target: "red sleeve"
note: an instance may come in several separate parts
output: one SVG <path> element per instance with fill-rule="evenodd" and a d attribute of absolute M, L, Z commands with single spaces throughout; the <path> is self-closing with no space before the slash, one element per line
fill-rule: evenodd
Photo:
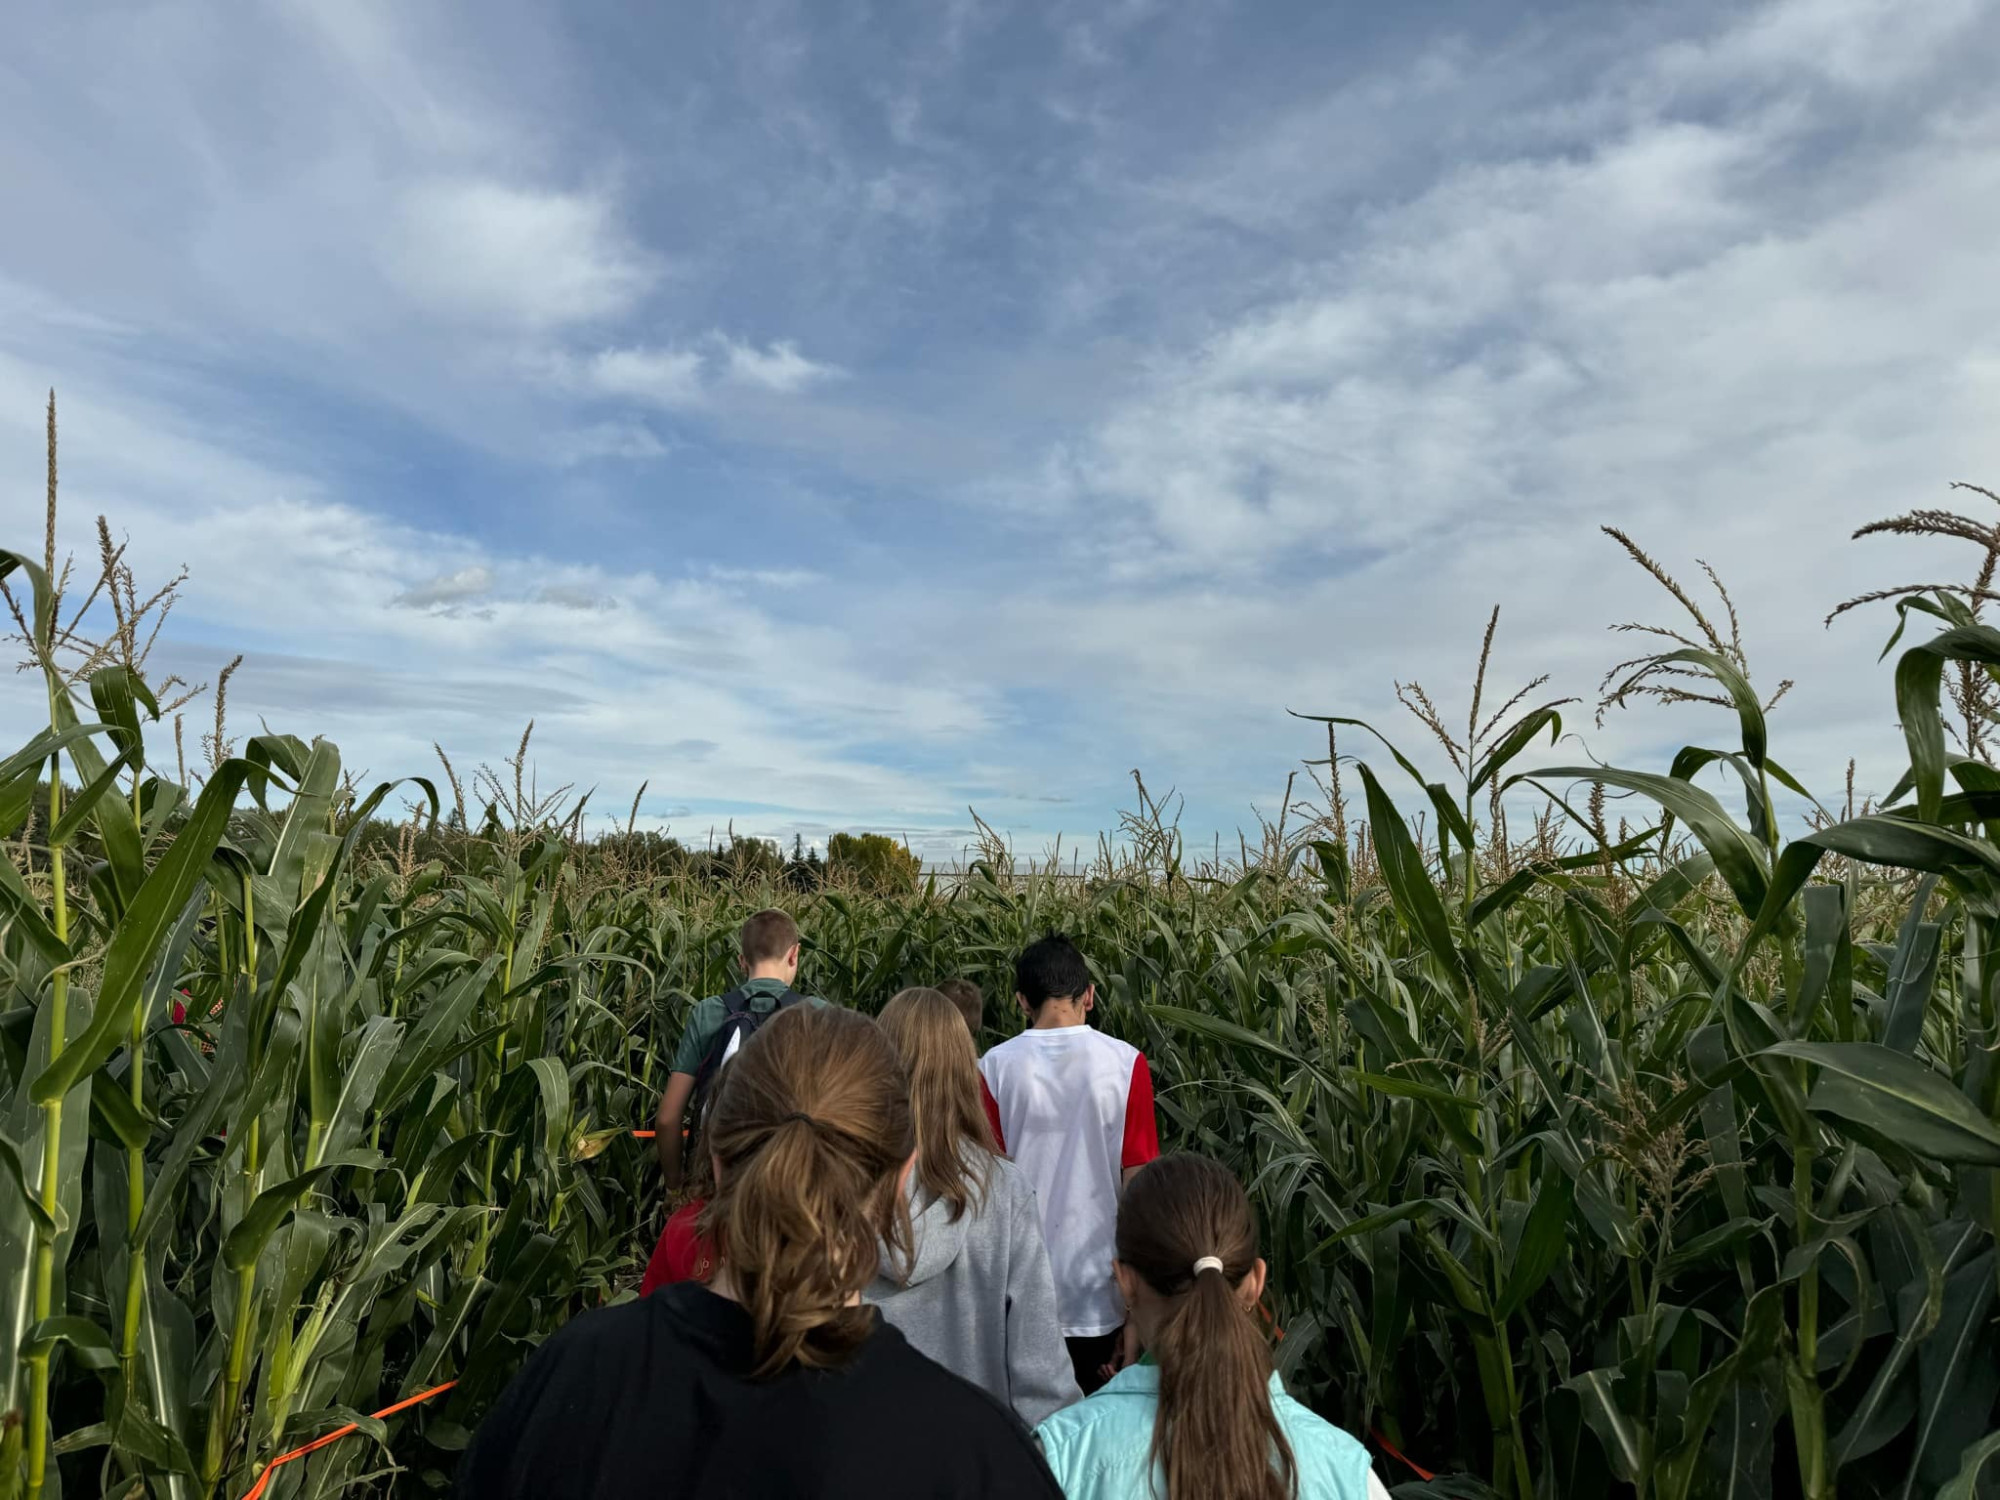
<path fill-rule="evenodd" d="M 1121 1168 L 1129 1169 L 1147 1164 L 1159 1157 L 1158 1135 L 1153 1086 L 1147 1061 L 1143 1053 L 1136 1057 L 1128 1092 L 1121 1161 Z"/>
<path fill-rule="evenodd" d="M 640 1296 L 647 1296 L 660 1287 L 671 1283 L 673 1279 L 670 1269 L 675 1228 L 674 1222 L 671 1217 L 663 1230 L 649 1260 L 640 1287 Z"/>
<path fill-rule="evenodd" d="M 981 1102 L 997 1148 L 1003 1155 L 1007 1151 L 998 1104 L 982 1074 L 980 1082 Z"/>
<path fill-rule="evenodd" d="M 702 1202 L 694 1201 L 677 1210 L 667 1221 L 647 1268 L 640 1290 L 642 1297 L 661 1286 L 706 1278 L 712 1259 L 710 1248 L 696 1228 Z"/>

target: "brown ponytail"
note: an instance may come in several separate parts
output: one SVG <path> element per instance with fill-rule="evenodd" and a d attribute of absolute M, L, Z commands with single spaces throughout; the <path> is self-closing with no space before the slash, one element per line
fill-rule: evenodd
<path fill-rule="evenodd" d="M 979 1209 L 998 1149 L 981 1103 L 979 1072 L 971 1035 L 955 1004 L 939 990 L 919 987 L 898 992 L 882 1010 L 878 1022 L 898 1053 L 907 1072 L 918 1148 L 917 1178 L 929 1200 L 949 1203 L 949 1219 L 955 1223 L 969 1208 Z"/>
<path fill-rule="evenodd" d="M 796 1362 L 815 1368 L 839 1364 L 864 1341 L 873 1325 L 873 1310 L 847 1304 L 877 1272 L 879 1241 L 906 1252 L 910 1228 L 898 1176 L 915 1146 L 904 1072 L 893 1048 L 875 1022 L 849 1010 L 801 1006 L 785 1009 L 762 1027 L 724 1070 L 702 1141 L 719 1165 L 718 1185 L 701 1219 L 738 1300 L 752 1318 L 760 1378 Z"/>
<path fill-rule="evenodd" d="M 1235 1177 L 1211 1159 L 1186 1154 L 1163 1157 L 1144 1168 L 1126 1188 L 1117 1218 L 1117 1259 L 1170 1301 L 1152 1350 L 1162 1373 L 1151 1455 L 1165 1479 L 1165 1500 L 1293 1500 L 1297 1493 L 1296 1462 L 1269 1400 L 1269 1351 L 1238 1291 L 1258 1260 L 1257 1226 L 1247 1196 Z M 1220 1259 L 1223 1269 L 1194 1270 L 1198 1260 Z"/>

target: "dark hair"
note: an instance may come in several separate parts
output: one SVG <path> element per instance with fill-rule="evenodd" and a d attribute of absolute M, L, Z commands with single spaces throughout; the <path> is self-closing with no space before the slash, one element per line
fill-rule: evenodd
<path fill-rule="evenodd" d="M 1081 953 L 1067 936 L 1053 933 L 1035 942 L 1022 952 L 1015 964 L 1015 989 L 1034 1013 L 1050 998 L 1074 999 L 1081 996 L 1092 983 L 1088 967 Z"/>
<path fill-rule="evenodd" d="M 980 1206 L 998 1149 L 980 1099 L 981 1082 L 971 1038 L 952 1002 L 939 989 L 911 988 L 893 996 L 881 1013 L 878 1022 L 896 1049 L 907 1073 L 917 1144 L 917 1178 L 931 1200 L 949 1203 L 951 1221 Z"/>
<path fill-rule="evenodd" d="M 983 1024 L 984 998 L 981 989 L 971 981 L 963 978 L 950 978 L 939 983 L 935 988 L 956 1007 L 970 1032 L 976 1037 Z"/>
<path fill-rule="evenodd" d="M 739 934 L 739 952 L 745 968 L 781 959 L 794 946 L 800 942 L 800 933 L 796 921 L 787 913 L 778 909 L 768 909 L 757 912 L 744 922 Z"/>
<path fill-rule="evenodd" d="M 1268 1385 L 1271 1368 L 1268 1348 L 1237 1290 L 1259 1259 L 1256 1223 L 1247 1195 L 1234 1176 L 1209 1158 L 1181 1153 L 1160 1158 L 1141 1170 L 1126 1188 L 1117 1214 L 1116 1257 L 1170 1304 L 1152 1350 L 1162 1373 L 1151 1455 L 1165 1478 L 1165 1500 L 1292 1500 L 1298 1489 L 1296 1461 L 1270 1403 Z M 1210 1256 L 1222 1261 L 1222 1271 L 1194 1271 L 1196 1262 Z"/>
<path fill-rule="evenodd" d="M 905 1073 L 890 1040 L 874 1021 L 851 1010 L 800 1005 L 784 1009 L 758 1030 L 723 1073 L 703 1138 L 718 1163 L 718 1184 L 700 1222 L 752 1323 L 760 1378 L 796 1362 L 816 1369 L 841 1363 L 865 1341 L 873 1326 L 873 1310 L 847 1304 L 877 1273 L 880 1243 L 907 1254 L 910 1221 L 898 1178 L 915 1145 Z"/>

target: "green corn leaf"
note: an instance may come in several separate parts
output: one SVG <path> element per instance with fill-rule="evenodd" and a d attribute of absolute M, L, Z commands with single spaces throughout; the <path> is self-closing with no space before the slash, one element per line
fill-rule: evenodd
<path fill-rule="evenodd" d="M 208 1148 L 227 1117 L 229 1108 L 237 1102 L 242 1080 L 240 1057 L 225 1052 L 192 1105 L 180 1117 L 147 1197 L 146 1205 L 133 1238 L 135 1246 L 147 1246 L 165 1214 L 177 1211 L 177 1190 L 199 1154 Z"/>
<path fill-rule="evenodd" d="M 68 846 L 79 828 L 94 815 L 100 802 L 116 788 L 117 779 L 140 753 L 136 749 L 128 748 L 104 767 L 90 784 L 74 793 L 65 804 L 63 813 L 48 834 L 48 842 L 51 847 Z"/>
<path fill-rule="evenodd" d="M 1913 1052 L 1922 1036 L 1923 1022 L 1937 972 L 1943 930 L 1937 923 L 1921 923 L 1898 946 L 1890 967 L 1883 1044 L 1902 1052 Z"/>
<path fill-rule="evenodd" d="M 84 1368 L 99 1370 L 115 1368 L 118 1360 L 110 1338 L 96 1323 L 79 1316 L 52 1316 L 32 1326 L 22 1349 L 22 1358 L 51 1354 L 58 1345 L 69 1345 L 73 1355 Z"/>
<path fill-rule="evenodd" d="M 159 1122 L 135 1108 L 119 1080 L 113 1078 L 107 1070 L 100 1070 L 91 1093 L 92 1112 L 127 1150 L 144 1150 Z"/>
<path fill-rule="evenodd" d="M 0 1179 L 11 1186 L 21 1205 L 40 1233 L 54 1237 L 58 1228 L 55 1218 L 44 1209 L 38 1194 L 30 1185 L 30 1175 L 23 1162 L 20 1148 L 4 1134 L 0 1132 Z"/>
<path fill-rule="evenodd" d="M 162 941 L 204 875 L 212 852 L 225 831 L 231 808 L 249 767 L 241 761 L 225 761 L 211 776 L 188 821 L 150 875 L 145 878 L 113 933 L 105 954 L 96 1003 L 88 1027 L 32 1083 L 31 1098 L 42 1105 L 62 1096 L 78 1081 L 94 1072 L 123 1041 L 145 976 Z"/>
<path fill-rule="evenodd" d="M 1470 791 L 1476 794 L 1539 735 L 1544 728 L 1548 729 L 1550 745 L 1554 745 L 1561 738 L 1562 718 L 1553 707 L 1542 707 L 1531 712 L 1514 725 L 1477 765 L 1470 782 Z"/>
<path fill-rule="evenodd" d="M 1811 1111 L 1864 1127 L 1919 1154 L 1943 1162 L 2000 1167 L 2000 1127 L 1984 1116 L 1949 1080 L 1909 1055 L 1875 1043 L 1819 1043 L 1784 1041 L 1765 1047 L 1760 1056 L 1796 1058 L 1820 1070 L 1806 1102 Z"/>
<path fill-rule="evenodd" d="M 1402 817 L 1365 763 L 1357 767 L 1366 789 L 1371 834 L 1385 881 L 1399 914 L 1448 973 L 1462 973 L 1462 966 L 1443 904 Z"/>
<path fill-rule="evenodd" d="M 225 1238 L 222 1259 L 227 1269 L 240 1274 L 256 1263 L 269 1239 L 296 1208 L 300 1200 L 335 1171 L 351 1167 L 362 1171 L 378 1170 L 386 1160 L 377 1152 L 357 1152 L 324 1162 L 259 1193 L 247 1211 Z"/>
<path fill-rule="evenodd" d="M 1881 1449 L 1911 1424 L 1912 1412 L 1897 1413 L 1894 1404 L 1904 1372 L 1920 1344 L 1930 1336 L 1942 1316 L 1947 1273 L 1971 1243 L 1975 1230 L 1965 1225 L 1956 1243 L 1941 1256 L 1932 1246 L 1929 1236 L 1919 1235 L 1915 1243 L 1925 1259 L 1921 1273 L 1894 1293 L 1896 1336 L 1877 1364 L 1870 1385 L 1828 1447 L 1836 1471 Z"/>
<path fill-rule="evenodd" d="M 544 1126 L 541 1147 L 546 1160 L 552 1164 L 562 1160 L 569 1131 L 570 1111 L 570 1089 L 568 1075 L 556 1058 L 540 1057 L 529 1060 L 528 1068 L 541 1099 Z"/>
<path fill-rule="evenodd" d="M 1755 916 L 1763 904 L 1768 879 L 1764 847 L 1730 818 L 1715 798 L 1706 791 L 1672 777 L 1592 766 L 1541 769 L 1509 778 L 1505 788 L 1524 782 L 1536 784 L 1549 780 L 1589 781 L 1645 795 L 1685 825 L 1713 860 L 1717 870 L 1746 914 Z"/>
<path fill-rule="evenodd" d="M 32 626 L 35 647 L 45 655 L 52 649 L 53 639 L 54 594 L 46 571 L 29 557 L 9 550 L 0 549 L 0 580 L 18 569 L 30 579 L 32 594 Z"/>
<path fill-rule="evenodd" d="M 1792 1000 L 1790 1020 L 1793 1036 L 1807 1038 L 1822 1004 L 1831 999 L 1836 1026 L 1844 1037 L 1852 1009 L 1852 949 L 1846 903 L 1846 887 L 1842 885 L 1808 886 L 1803 893 L 1805 928 L 1801 954 L 1803 962 L 1799 987 Z"/>
<path fill-rule="evenodd" d="M 1988 1464 L 2000 1455 L 2000 1431 L 1995 1431 L 1965 1449 L 1961 1457 L 1958 1472 L 1936 1492 L 1936 1500 L 1978 1500 L 1980 1479 Z"/>
<path fill-rule="evenodd" d="M 1585 1419 L 1598 1438 L 1614 1475 L 1629 1483 L 1636 1481 L 1644 1465 L 1645 1448 L 1642 1425 L 1637 1418 L 1622 1407 L 1616 1395 L 1617 1373 L 1599 1368 L 1563 1383 L 1580 1401 Z"/>
<path fill-rule="evenodd" d="M 323 1155 L 336 1156 L 350 1149 L 360 1139 L 367 1113 L 373 1104 L 383 1077 L 395 1060 L 404 1035 L 402 1022 L 376 1015 L 363 1024 L 352 1055 L 341 1070 L 339 1086 L 323 1139 Z"/>
<path fill-rule="evenodd" d="M 1777 1347 L 1783 1322 L 1782 1289 L 1766 1286 L 1753 1295 L 1745 1308 L 1741 1335 L 1729 1356 L 1697 1379 L 1690 1390 L 1681 1425 L 1681 1442 L 1661 1456 L 1654 1476 L 1660 1500 L 1683 1500 L 1695 1479 L 1708 1434 L 1725 1399 L 1734 1397 L 1773 1355 Z M 1724 1471 L 1733 1478 L 1744 1466 L 1742 1449 L 1761 1446 L 1753 1435 L 1738 1425 L 1728 1435 L 1729 1454 Z M 1768 1408 L 1768 1400 L 1756 1405 Z"/>
<path fill-rule="evenodd" d="M 0 782 L 13 783 L 25 776 L 33 780 L 45 776 L 49 762 L 75 742 L 93 735 L 111 735 L 114 727 L 100 722 L 71 722 L 56 731 L 44 727 L 20 749 L 0 762 Z"/>
<path fill-rule="evenodd" d="M 1560 1170 L 1544 1173 L 1494 1316 L 1503 1323 L 1521 1308 L 1540 1289 L 1569 1248 L 1570 1212 L 1574 1201 L 1574 1182 Z"/>
<path fill-rule="evenodd" d="M 1927 822 L 1936 820 L 1942 800 L 1946 760 L 1944 729 L 1939 712 L 1943 668 L 1948 661 L 1968 661 L 1991 666 L 2000 664 L 2000 633 L 1984 625 L 1970 624 L 1946 631 L 1903 654 L 1896 667 L 1895 686 L 1898 713 L 1904 731 L 1918 803 L 1917 816 Z"/>
<path fill-rule="evenodd" d="M 114 743 L 136 753 L 135 765 L 144 766 L 143 733 L 138 711 L 142 706 L 154 723 L 160 719 L 160 708 L 154 695 L 143 679 L 122 663 L 115 663 L 97 669 L 90 678 L 90 692 L 100 720 L 115 727 Z"/>
<path fill-rule="evenodd" d="M 1995 1252 L 1990 1248 L 1947 1277 L 1941 1319 L 1918 1350 L 1919 1403 L 1915 1442 L 1917 1462 L 1906 1478 L 1901 1493 L 1908 1500 L 1944 1483 L 1952 1474 L 1964 1449 L 1987 1425 L 2000 1384 L 1988 1322 L 1995 1296 Z"/>

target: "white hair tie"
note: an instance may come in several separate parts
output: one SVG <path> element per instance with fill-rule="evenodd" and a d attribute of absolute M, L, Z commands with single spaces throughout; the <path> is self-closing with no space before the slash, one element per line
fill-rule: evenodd
<path fill-rule="evenodd" d="M 1220 1258 L 1212 1256 L 1205 1256 L 1195 1261 L 1193 1267 L 1193 1275 L 1197 1277 L 1205 1271 L 1212 1270 L 1219 1273 L 1225 1273 L 1224 1263 Z"/>

